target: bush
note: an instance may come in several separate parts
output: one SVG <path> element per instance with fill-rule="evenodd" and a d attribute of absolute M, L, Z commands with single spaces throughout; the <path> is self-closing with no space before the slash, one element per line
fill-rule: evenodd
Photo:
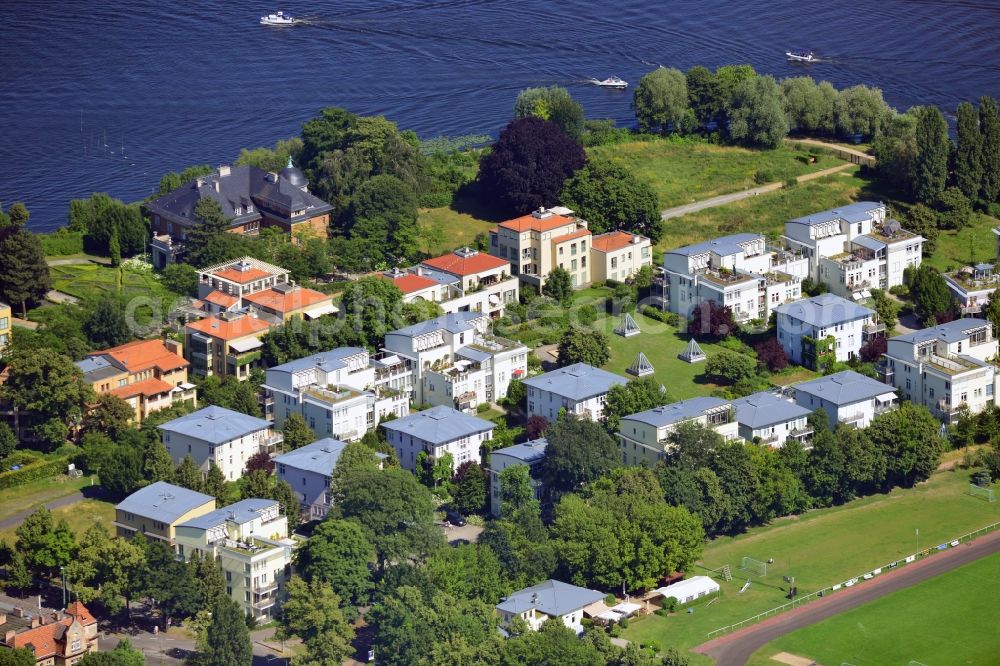
<path fill-rule="evenodd" d="M 599 316 L 597 309 L 593 306 L 588 304 L 581 307 L 576 311 L 577 318 L 582 325 L 589 325 L 596 321 Z"/>
<path fill-rule="evenodd" d="M 618 625 L 614 625 L 610 627 L 608 634 L 613 638 L 619 638 L 621 634 L 621 630 Z"/>
<path fill-rule="evenodd" d="M 761 185 L 769 183 L 774 182 L 775 178 L 773 173 L 770 170 L 762 169 L 756 171 L 753 176 L 755 184 Z"/>
<path fill-rule="evenodd" d="M 795 187 L 800 183 L 796 177 L 790 177 L 784 181 L 784 188 L 793 188 Z"/>
<path fill-rule="evenodd" d="M 61 457 L 51 460 L 38 460 L 27 465 L 18 470 L 0 473 L 0 490 L 15 487 L 30 482 L 50 478 L 65 471 L 69 460 Z"/>
<path fill-rule="evenodd" d="M 655 609 L 654 614 L 655 614 L 662 617 L 666 617 L 669 615 L 669 611 L 664 608 L 660 608 L 656 610 Z"/>
<path fill-rule="evenodd" d="M 611 606 L 615 605 L 618 602 L 613 594 L 607 594 L 604 600 L 606 605 Z"/>
<path fill-rule="evenodd" d="M 664 600 L 664 607 L 670 612 L 675 612 L 679 603 L 678 599 L 674 597 L 670 597 Z"/>
<path fill-rule="evenodd" d="M 679 315 L 676 313 L 661 310 L 653 306 L 647 305 L 642 307 L 641 312 L 644 316 L 667 324 L 673 326 L 678 326 L 679 322 Z"/>
<path fill-rule="evenodd" d="M 62 256 L 83 253 L 84 249 L 83 240 L 83 232 L 77 231 L 71 231 L 66 228 L 60 228 L 56 232 L 45 234 L 39 234 L 39 239 L 41 243 L 43 251 L 46 256 Z"/>
<path fill-rule="evenodd" d="M 628 628 L 629 624 L 629 619 L 626 617 L 622 617 L 618 624 L 623 630 Z"/>
<path fill-rule="evenodd" d="M 907 286 L 901 284 L 893 286 L 889 289 L 889 293 L 893 295 L 897 296 L 901 298 L 909 296 L 909 290 Z"/>
<path fill-rule="evenodd" d="M 484 402 L 477 405 L 476 409 L 477 413 L 483 413 L 487 411 L 491 408 L 489 403 Z"/>

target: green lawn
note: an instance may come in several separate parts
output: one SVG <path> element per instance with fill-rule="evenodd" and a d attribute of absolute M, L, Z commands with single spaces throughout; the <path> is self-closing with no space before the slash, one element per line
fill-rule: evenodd
<path fill-rule="evenodd" d="M 163 287 L 152 273 L 141 273 L 121 270 L 121 283 L 119 287 L 119 270 L 108 266 L 91 263 L 78 265 L 56 266 L 50 267 L 54 289 L 81 299 L 97 298 L 104 293 L 120 291 L 126 299 L 140 296 L 153 297 L 174 297 L 171 293 Z"/>
<path fill-rule="evenodd" d="M 22 511 L 33 509 L 48 502 L 71 494 L 91 484 L 90 477 L 84 477 L 73 479 L 63 475 L 59 475 L 52 478 L 36 481 L 6 489 L 0 490 L 0 520 L 6 519 Z"/>
<path fill-rule="evenodd" d="M 52 512 L 54 521 L 65 519 L 73 533 L 79 537 L 91 526 L 96 523 L 102 523 L 112 536 L 115 532 L 114 520 L 115 516 L 115 505 L 109 502 L 95 499 L 84 499 L 66 506 L 54 508 Z M 16 540 L 16 525 L 0 531 L 0 541 L 5 540 L 12 545 Z"/>
<path fill-rule="evenodd" d="M 995 606 L 1000 594 L 1000 553 L 969 564 L 910 588 L 904 589 L 855 609 L 782 637 L 755 653 L 750 663 L 760 665 L 777 663 L 767 657 L 782 651 L 806 657 L 831 666 L 847 662 L 855 666 L 905 666 L 915 661 L 928 665 L 949 664 L 995 664 L 1000 653 L 1000 633 L 996 629 Z"/>
<path fill-rule="evenodd" d="M 595 147 L 588 150 L 589 156 L 606 158 L 626 167 L 653 187 L 664 209 L 719 195 L 751 188 L 758 184 L 754 176 L 760 171 L 767 182 L 783 182 L 790 178 L 840 165 L 844 162 L 828 154 L 820 154 L 815 163 L 808 163 L 809 147 L 805 146 L 800 151 L 787 144 L 773 150 L 751 150 L 737 147 L 715 145 L 700 141 L 684 139 L 663 139 Z"/>
<path fill-rule="evenodd" d="M 723 597 L 712 605 L 697 604 L 692 614 L 683 613 L 666 618 L 650 615 L 633 622 L 623 636 L 631 640 L 654 641 L 661 647 L 673 646 L 686 650 L 705 642 L 710 631 L 742 620 L 787 602 L 781 576 L 794 575 L 801 595 L 845 580 L 913 553 L 1000 520 L 1000 503 L 989 503 L 967 496 L 969 471 L 936 473 L 929 481 L 914 488 L 868 497 L 840 507 L 809 512 L 802 516 L 779 519 L 769 526 L 754 529 L 737 537 L 716 539 L 707 544 L 701 561 L 688 573 L 705 574 L 729 564 L 735 578 L 730 582 L 720 581 Z M 737 569 L 744 555 L 760 560 L 774 559 L 765 578 L 755 578 L 746 594 L 737 594 L 747 576 Z"/>
<path fill-rule="evenodd" d="M 670 219 L 664 222 L 664 236 L 656 248 L 661 250 L 670 249 L 728 234 L 747 232 L 758 232 L 774 237 L 783 233 L 785 221 L 795 217 L 831 208 L 858 200 L 861 193 L 870 182 L 857 176 L 857 166 L 844 171 L 788 188 Z"/>
<path fill-rule="evenodd" d="M 994 262 L 996 258 L 996 236 L 991 230 L 1000 225 L 1000 220 L 978 212 L 973 214 L 971 223 L 960 231 L 942 231 L 939 235 L 935 252 L 931 255 L 925 255 L 923 262 L 942 271 L 954 270 L 962 266 L 982 262 Z"/>

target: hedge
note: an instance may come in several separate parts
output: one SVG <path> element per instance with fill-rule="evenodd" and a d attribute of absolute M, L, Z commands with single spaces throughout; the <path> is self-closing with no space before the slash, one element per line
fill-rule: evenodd
<path fill-rule="evenodd" d="M 69 462 L 69 458 L 58 458 L 50 460 L 41 460 L 27 465 L 18 470 L 12 471 L 7 471 L 0 473 L 0 490 L 14 487 L 38 480 L 50 478 L 65 471 Z"/>

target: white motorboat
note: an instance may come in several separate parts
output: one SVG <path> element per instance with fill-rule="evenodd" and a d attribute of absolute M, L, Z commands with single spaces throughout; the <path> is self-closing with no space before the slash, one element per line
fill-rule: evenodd
<path fill-rule="evenodd" d="M 277 11 L 277 12 L 269 14 L 260 18 L 260 24 L 268 26 L 286 26 L 295 25 L 299 20 L 291 16 L 287 15 L 282 11 Z"/>
<path fill-rule="evenodd" d="M 812 51 L 787 51 L 786 56 L 789 61 L 811 63 L 816 61 L 817 59 Z"/>
<path fill-rule="evenodd" d="M 628 87 L 629 83 L 617 76 L 612 76 L 603 80 L 598 80 L 594 79 L 593 82 L 596 86 L 613 89 L 624 89 Z"/>

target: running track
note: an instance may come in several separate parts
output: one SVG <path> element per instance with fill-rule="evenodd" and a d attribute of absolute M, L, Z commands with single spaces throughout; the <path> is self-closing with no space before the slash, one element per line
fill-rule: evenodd
<path fill-rule="evenodd" d="M 1000 532 L 992 532 L 965 544 L 929 555 L 920 561 L 894 569 L 851 587 L 839 591 L 758 623 L 710 641 L 694 648 L 695 652 L 707 655 L 716 661 L 717 666 L 743 666 L 754 652 L 766 644 L 786 634 L 846 611 L 896 591 L 919 583 L 981 558 L 1000 551 Z"/>

